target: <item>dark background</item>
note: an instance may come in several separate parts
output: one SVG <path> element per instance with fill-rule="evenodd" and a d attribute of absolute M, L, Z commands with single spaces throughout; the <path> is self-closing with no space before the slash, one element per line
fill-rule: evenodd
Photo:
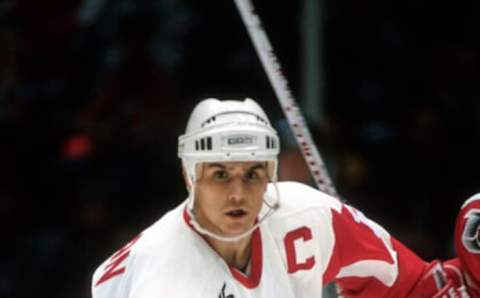
<path fill-rule="evenodd" d="M 131 0 L 55 1 L 0 1 L 0 226 L 2 239 L 0 247 L 0 297 L 88 298 L 91 275 L 100 262 L 186 197 L 176 156 L 176 142 L 195 103 L 205 97 L 234 98 L 254 97 L 266 109 L 282 136 L 281 178 L 310 182 L 298 150 L 291 144 L 279 106 L 232 1 L 135 1 Z M 478 141 L 480 131 L 479 76 L 479 2 L 431 3 L 427 1 L 336 0 L 324 2 L 323 58 L 326 97 L 324 127 L 310 127 L 342 198 L 376 220 L 425 259 L 448 258 L 454 255 L 451 240 L 456 213 L 463 201 L 480 189 L 477 179 Z M 265 0 L 255 3 L 295 95 L 301 94 L 301 1 L 281 1 Z"/>

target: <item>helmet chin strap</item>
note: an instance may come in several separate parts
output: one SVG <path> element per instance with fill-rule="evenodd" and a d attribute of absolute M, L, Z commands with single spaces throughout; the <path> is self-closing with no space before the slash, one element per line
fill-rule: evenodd
<path fill-rule="evenodd" d="M 248 236 L 265 220 L 275 211 L 279 208 L 280 196 L 277 184 L 276 179 L 272 181 L 275 190 L 276 198 L 275 202 L 272 205 L 264 196 L 263 202 L 269 209 L 257 222 L 257 223 L 246 231 L 240 234 L 232 236 L 224 236 L 217 234 L 202 227 L 198 222 L 195 216 L 193 208 L 194 204 L 195 190 L 195 185 L 194 180 L 191 180 L 191 189 L 187 204 L 187 211 L 190 217 L 190 223 L 194 228 L 198 232 L 203 235 L 208 236 L 212 238 L 220 241 L 229 242 L 236 242 Z"/>

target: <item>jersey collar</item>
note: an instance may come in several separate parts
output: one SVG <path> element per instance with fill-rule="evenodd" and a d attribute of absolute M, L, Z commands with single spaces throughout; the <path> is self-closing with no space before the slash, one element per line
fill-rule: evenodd
<path fill-rule="evenodd" d="M 252 233 L 251 250 L 251 268 L 249 276 L 232 266 L 228 266 L 231 273 L 234 278 L 241 284 L 247 288 L 251 289 L 256 288 L 259 284 L 261 277 L 263 266 L 262 246 L 262 242 L 260 228 L 256 228 Z M 185 223 L 195 232 L 201 236 L 190 223 L 190 217 L 186 209 L 184 209 L 183 214 L 183 218 Z"/>

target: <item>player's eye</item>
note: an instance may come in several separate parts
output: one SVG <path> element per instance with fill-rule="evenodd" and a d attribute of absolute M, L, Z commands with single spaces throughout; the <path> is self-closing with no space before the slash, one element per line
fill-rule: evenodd
<path fill-rule="evenodd" d="M 259 173 L 255 170 L 251 170 L 253 171 L 249 171 L 245 174 L 245 178 L 248 180 L 258 180 L 260 177 Z"/>
<path fill-rule="evenodd" d="M 213 177 L 217 180 L 225 180 L 228 178 L 228 174 L 227 171 L 223 170 L 218 170 L 213 173 Z"/>

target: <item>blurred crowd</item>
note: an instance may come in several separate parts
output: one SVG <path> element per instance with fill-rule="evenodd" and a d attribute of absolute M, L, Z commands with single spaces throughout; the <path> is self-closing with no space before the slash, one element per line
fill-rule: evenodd
<path fill-rule="evenodd" d="M 177 137 L 183 130 L 189 113 L 197 100 L 206 97 L 255 97 L 269 113 L 282 138 L 280 178 L 312 182 L 233 4 L 228 1 L 176 1 L 92 0 L 44 1 L 12 0 L 0 2 L 0 218 L 3 240 L 0 247 L 0 297 L 89 298 L 90 277 L 96 266 L 124 243 L 186 197 L 176 152 Z M 343 200 L 359 208 L 426 259 L 452 257 L 451 239 L 456 211 L 467 197 L 480 189 L 476 174 L 480 161 L 477 153 L 480 130 L 480 62 L 478 4 L 434 6 L 416 1 L 388 2 L 375 0 L 359 1 L 324 1 L 324 62 L 326 77 L 326 126 L 311 129 Z M 295 93 L 299 93 L 299 70 L 301 4 L 270 1 L 258 2 L 258 8 Z"/>

